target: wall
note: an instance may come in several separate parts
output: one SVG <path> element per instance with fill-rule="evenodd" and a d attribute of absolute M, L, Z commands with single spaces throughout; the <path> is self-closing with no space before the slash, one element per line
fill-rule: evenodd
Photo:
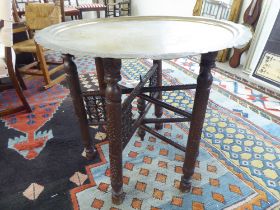
<path fill-rule="evenodd" d="M 131 7 L 132 15 L 137 16 L 157 15 L 172 16 L 188 16 L 192 15 L 192 11 L 194 7 L 196 0 L 131 0 Z"/>

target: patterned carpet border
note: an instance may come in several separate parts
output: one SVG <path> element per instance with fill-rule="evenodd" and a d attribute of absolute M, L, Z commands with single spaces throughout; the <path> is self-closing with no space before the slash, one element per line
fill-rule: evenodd
<path fill-rule="evenodd" d="M 229 91 L 226 90 L 221 88 L 217 85 L 213 84 L 212 87 L 212 89 L 217 91 L 227 97 L 245 107 L 248 108 L 254 112 L 274 122 L 275 123 L 280 125 L 280 117 L 276 116 L 257 106 L 235 95 Z M 168 63 L 173 66 L 183 71 L 194 78 L 198 77 L 196 76 L 198 75 L 194 73 L 185 69 L 185 68 L 171 61 L 165 61 Z M 213 72 L 215 71 L 219 72 L 224 75 L 227 76 L 223 71 L 217 71 L 217 69 L 214 69 Z M 234 77 L 230 77 L 233 79 L 243 83 L 243 84 L 247 85 L 243 80 L 243 82 L 238 80 Z M 267 93 L 267 92 L 268 91 L 264 92 Z"/>
<path fill-rule="evenodd" d="M 266 94 L 279 100 L 280 100 L 280 93 L 278 93 L 260 85 L 253 82 L 248 81 L 248 80 L 238 76 L 237 75 L 226 71 L 222 69 L 216 67 L 215 70 L 216 71 L 228 77 L 244 84 L 250 87 Z M 188 58 L 194 62 L 198 63 L 199 61 L 199 59 L 195 56 L 189 56 Z"/>

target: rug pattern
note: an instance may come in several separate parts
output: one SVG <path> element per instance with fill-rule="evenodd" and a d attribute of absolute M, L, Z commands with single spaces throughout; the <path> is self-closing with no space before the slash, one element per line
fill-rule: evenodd
<path fill-rule="evenodd" d="M 280 197 L 279 177 L 280 157 L 279 142 L 267 132 L 253 125 L 240 115 L 233 113 L 210 100 L 206 117 L 202 139 L 202 147 L 197 164 L 196 172 L 193 178 L 193 188 L 189 193 L 181 194 L 177 189 L 182 171 L 182 160 L 183 154 L 151 136 L 147 135 L 144 141 L 140 142 L 138 138 L 134 136 L 123 152 L 125 190 L 127 198 L 123 206 L 113 206 L 110 201 L 110 192 L 108 164 L 108 144 L 99 144 L 99 151 L 103 161 L 99 164 L 86 167 L 92 184 L 71 190 L 72 199 L 75 209 L 206 209 L 221 209 L 225 208 L 254 209 L 263 209 L 278 206 Z M 165 101 L 175 106 L 187 109 L 192 109 L 193 91 L 178 91 L 174 93 L 165 92 L 163 97 Z M 132 79 L 138 79 L 140 75 L 145 73 L 150 65 L 149 61 L 128 61 L 123 61 L 123 76 Z M 167 124 L 162 132 L 166 136 L 184 145 L 185 146 L 188 132 L 188 124 L 180 123 L 173 125 Z M 164 83 L 169 84 L 178 83 L 178 79 L 168 76 L 171 71 L 164 68 Z M 172 116 L 174 113 L 165 112 L 165 116 Z"/>
<path fill-rule="evenodd" d="M 248 108 L 268 119 L 272 120 L 280 125 L 280 101 L 273 97 L 272 97 L 265 93 L 259 91 L 247 86 L 243 83 L 229 77 L 223 74 L 219 70 L 215 69 L 212 72 L 214 77 L 213 86 L 214 89 L 217 90 L 224 95 Z M 189 75 L 191 72 L 195 75 L 192 76 L 197 76 L 199 71 L 199 67 L 198 63 L 194 62 L 190 59 L 185 58 L 181 58 L 172 61 L 171 64 L 174 64 L 185 72 L 187 71 Z"/>
<path fill-rule="evenodd" d="M 69 90 L 60 85 L 57 85 L 47 90 L 42 91 L 42 84 L 44 84 L 43 80 L 38 77 L 34 79 L 29 79 L 27 82 L 28 86 L 26 91 L 24 93 L 32 109 L 32 113 L 27 113 L 24 111 L 20 113 L 15 114 L 6 116 L 0 119 L 5 122 L 5 126 L 11 129 L 14 129 L 22 133 L 20 135 L 13 138 L 9 138 L 8 147 L 16 151 L 20 154 L 25 158 L 29 160 L 36 158 L 40 153 L 45 146 L 47 141 L 53 138 L 52 130 L 48 130 L 36 132 L 48 121 L 51 120 L 54 115 L 64 99 L 68 94 Z M 11 90 L 7 90 L 0 94 L 0 101 L 4 101 L 0 105 L 0 109 L 4 109 L 10 106 L 15 107 L 21 103 L 16 95 L 15 91 Z"/>
<path fill-rule="evenodd" d="M 242 99 L 234 100 L 233 93 L 227 92 L 221 84 L 223 77 L 214 72 L 215 81 L 208 108 L 205 122 L 199 158 L 196 164 L 196 171 L 193 177 L 193 187 L 190 192 L 183 194 L 179 192 L 178 185 L 182 172 L 182 166 L 183 154 L 148 134 L 143 142 L 135 135 L 124 151 L 124 176 L 126 200 L 123 206 L 113 206 L 110 202 L 110 194 L 108 156 L 108 141 L 97 145 L 101 161 L 93 165 L 86 166 L 87 175 L 76 171 L 73 176 L 65 178 L 81 187 L 74 188 L 70 192 L 74 209 L 207 209 L 278 209 L 280 205 L 280 181 L 279 177 L 280 159 L 280 142 L 278 138 L 279 124 L 277 120 L 277 112 L 271 112 L 260 106 L 257 113 L 253 113 L 249 105 L 253 100 Z M 8 147 L 16 151 L 27 160 L 35 160 L 43 150 L 47 141 L 54 137 L 52 129 L 41 130 L 42 126 L 51 120 L 69 92 L 64 86 L 57 85 L 47 91 L 40 92 L 43 81 L 35 79 L 27 82 L 29 88 L 25 92 L 33 110 L 32 114 L 21 113 L 1 119 L 7 127 L 18 131 L 14 137 L 9 139 Z M 197 65 L 199 64 L 186 60 L 178 63 L 170 62 L 163 62 L 164 84 L 180 84 L 182 80 L 191 83 L 195 82 Z M 151 65 L 151 60 L 123 60 L 122 79 L 120 84 L 124 85 L 133 86 L 140 76 L 145 74 Z M 75 58 L 79 71 L 82 90 L 94 90 L 97 86 L 94 61 L 91 57 Z M 172 93 L 164 93 L 163 98 L 166 102 L 181 108 L 191 110 L 192 106 L 194 91 L 179 91 Z M 188 124 L 165 124 L 162 134 L 176 141 L 185 146 L 188 133 Z M 31 200 L 41 199 L 39 195 L 44 191 L 44 186 L 33 183 L 23 192 L 24 197 L 32 192 Z M 18 104 L 13 92 L 2 92 L 0 96 L 0 102 L 4 101 L 0 108 Z M 102 141 L 106 139 L 106 133 L 98 127 L 94 127 L 96 140 Z M 228 107 L 226 101 L 216 101 L 223 96 L 229 97 L 224 99 L 235 105 L 233 109 Z M 165 111 L 164 116 L 173 116 L 174 113 Z M 269 122 L 268 126 L 276 129 L 267 129 L 263 122 Z M 251 117 L 256 114 L 260 122 Z M 239 86 L 238 82 L 234 81 L 229 83 L 234 83 Z M 57 55 L 50 55 L 57 59 Z M 234 92 L 235 88 L 229 89 Z"/>

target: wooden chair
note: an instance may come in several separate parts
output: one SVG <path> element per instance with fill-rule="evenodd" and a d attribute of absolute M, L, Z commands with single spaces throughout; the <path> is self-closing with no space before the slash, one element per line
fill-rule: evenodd
<path fill-rule="evenodd" d="M 118 16 L 131 16 L 131 0 L 126 0 L 118 2 L 118 6 L 117 9 Z"/>
<path fill-rule="evenodd" d="M 131 5 L 130 0 L 128 1 L 121 1 L 117 2 L 117 0 L 104 0 L 104 2 L 107 8 L 106 11 L 106 17 L 112 17 L 127 16 L 131 16 Z"/>
<path fill-rule="evenodd" d="M 15 0 L 15 4 L 17 12 L 17 13 L 21 19 L 25 14 L 25 5 L 28 3 L 41 3 L 44 1 L 42 0 Z"/>
<path fill-rule="evenodd" d="M 203 8 L 201 13 L 201 17 L 202 16 L 210 17 L 216 19 L 223 19 L 228 20 L 228 17 L 230 13 L 230 5 L 225 3 L 221 1 L 209 0 L 204 0 L 204 3 Z"/>
<path fill-rule="evenodd" d="M 80 19 L 81 15 L 80 10 L 79 10 L 73 5 L 72 4 L 71 0 L 45 0 L 46 3 L 50 3 L 49 2 L 53 3 L 57 6 L 60 6 L 61 10 L 62 18 L 63 23 L 65 21 L 65 16 L 70 16 L 72 20 L 75 19 Z"/>
<path fill-rule="evenodd" d="M 60 75 L 54 79 L 50 77 L 64 68 L 63 64 L 50 68 L 45 58 L 44 49 L 31 38 L 33 31 L 42 29 L 53 24 L 61 22 L 61 16 L 60 7 L 52 4 L 26 4 L 26 10 L 25 14 L 26 18 L 26 27 L 21 27 L 14 29 L 13 33 L 21 33 L 25 31 L 29 30 L 29 39 L 15 43 L 14 42 L 13 48 L 17 54 L 22 53 L 32 53 L 36 56 L 36 61 L 18 68 L 18 71 L 22 74 L 41 76 L 43 76 L 46 84 L 44 87 L 46 89 L 51 87 L 56 84 L 60 82 L 65 78 L 65 74 Z"/>
<path fill-rule="evenodd" d="M 95 3 L 93 0 L 89 0 L 88 3 L 80 3 L 79 0 L 76 0 L 76 7 L 81 13 L 81 19 L 83 18 L 82 14 L 84 13 L 82 12 L 95 11 L 96 11 L 97 15 L 97 18 L 100 18 L 100 12 L 103 11 L 105 12 L 105 16 L 107 16 L 106 11 L 107 11 L 107 7 L 104 1 L 104 3 L 99 3 L 99 0 Z"/>
<path fill-rule="evenodd" d="M 71 5 L 71 1 L 69 0 L 66 1 L 70 4 L 66 5 L 64 5 L 64 12 L 65 16 L 70 16 L 72 20 L 74 19 L 78 20 L 76 19 L 80 19 L 82 18 L 81 15 L 81 11 L 74 6 Z"/>
<path fill-rule="evenodd" d="M 104 2 L 106 6 L 106 11 L 105 16 L 108 17 L 117 17 L 117 13 L 118 3 L 117 4 L 116 0 L 105 0 Z"/>
<path fill-rule="evenodd" d="M 14 68 L 12 56 L 12 51 L 11 47 L 5 47 L 5 62 L 7 67 L 8 73 L 9 78 L 11 82 L 11 84 L 5 84 L 0 82 L 0 90 L 4 90 L 14 88 L 22 104 L 21 106 L 17 107 L 11 107 L 0 111 L 0 117 L 26 110 L 28 112 L 32 112 L 32 110 L 24 95 L 21 87 L 18 80 L 14 70 Z M 0 62 L 4 61 L 4 59 L 2 58 L 0 58 Z M 23 82 L 22 78 L 21 79 Z"/>

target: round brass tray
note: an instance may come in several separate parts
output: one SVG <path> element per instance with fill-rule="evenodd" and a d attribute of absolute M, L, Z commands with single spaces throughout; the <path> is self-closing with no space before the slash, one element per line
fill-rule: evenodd
<path fill-rule="evenodd" d="M 110 58 L 140 58 L 163 59 L 170 59 L 184 57 L 188 55 L 204 53 L 234 47 L 239 47 L 247 44 L 252 36 L 250 29 L 242 25 L 233 23 L 228 21 L 221 21 L 207 18 L 197 17 L 180 17 L 140 16 L 138 17 L 127 17 L 87 20 L 83 20 L 66 22 L 51 26 L 40 31 L 35 34 L 35 39 L 38 43 L 46 48 L 58 51 L 62 53 L 67 53 L 78 56 L 83 55 L 91 55 L 95 57 Z"/>

